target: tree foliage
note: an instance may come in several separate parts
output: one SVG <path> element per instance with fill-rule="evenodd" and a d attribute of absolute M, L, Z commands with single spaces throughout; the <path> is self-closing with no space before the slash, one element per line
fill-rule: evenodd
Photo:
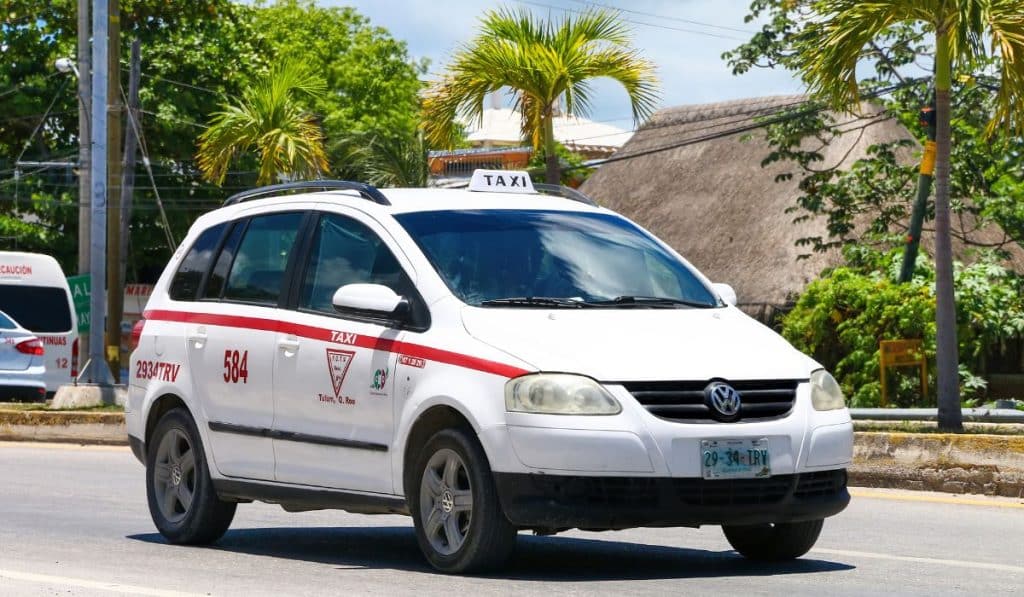
<path fill-rule="evenodd" d="M 328 9 L 295 0 L 253 5 L 224 0 L 169 2 L 165 0 L 121 0 L 122 47 L 122 84 L 126 87 L 130 40 L 137 35 L 142 41 L 141 122 L 144 143 L 175 239 L 181 239 L 194 218 L 221 203 L 226 195 L 256 183 L 259 163 L 253 158 L 239 160 L 228 172 L 221 188 L 205 181 L 194 159 L 198 137 L 213 113 L 226 103 L 237 102 L 248 88 L 274 64 L 292 56 L 323 76 L 330 93 L 304 107 L 315 114 L 327 137 L 331 164 L 339 164 L 330 153 L 332 138 L 358 131 L 395 138 L 414 136 L 418 118 L 418 92 L 424 64 L 411 61 L 404 45 L 351 9 Z M 8 0 L 1 15 L 0 40 L 5 66 L 0 72 L 0 235 L 0 248 L 28 248 L 53 253 L 69 273 L 74 271 L 77 229 L 77 179 L 65 170 L 23 171 L 16 184 L 14 161 L 28 142 L 24 160 L 74 159 L 78 148 L 76 83 L 69 75 L 58 75 L 52 66 L 56 58 L 76 56 L 76 0 Z M 132 222 L 129 279 L 153 280 L 171 255 L 158 223 L 156 197 L 141 159 L 136 174 L 135 207 Z M 41 122 L 51 100 L 54 107 Z"/>
<path fill-rule="evenodd" d="M 896 386 L 896 406 L 922 406 L 935 404 L 935 313 L 934 268 L 929 260 L 919 260 L 915 275 L 910 284 L 899 284 L 895 281 L 902 263 L 898 249 L 887 253 L 852 246 L 845 248 L 849 265 L 833 269 L 809 284 L 792 311 L 782 319 L 782 333 L 797 348 L 811 355 L 834 373 L 854 407 L 874 407 L 880 404 L 879 345 L 880 340 L 921 339 L 931 374 L 928 396 L 920 396 L 919 385 L 911 370 L 909 376 L 892 375 Z M 985 381 L 980 377 L 987 372 L 989 355 L 998 354 L 1004 344 L 1024 334 L 1024 280 L 989 258 L 967 266 L 957 265 L 954 282 L 958 299 L 957 310 L 961 392 L 967 400 L 978 401 L 984 398 Z"/>
<path fill-rule="evenodd" d="M 796 222 L 818 216 L 826 220 L 826 236 L 807 236 L 798 242 L 810 251 L 825 252 L 853 243 L 870 242 L 882 248 L 902 246 L 915 192 L 917 143 L 896 141 L 867 148 L 867 155 L 848 166 L 825 162 L 822 149 L 842 134 L 858 135 L 889 117 L 897 118 L 916 139 L 923 140 L 926 135 L 918 111 L 930 103 L 932 94 L 931 71 L 932 50 L 920 28 L 896 24 L 867 46 L 860 72 L 860 95 L 872 98 L 859 115 L 831 113 L 825 103 L 810 101 L 791 110 L 784 122 L 766 127 L 766 137 L 772 148 L 761 164 L 781 163 L 791 167 L 778 178 L 784 180 L 796 179 L 800 193 L 792 209 Z M 985 131 L 995 114 L 996 87 L 999 57 L 976 62 L 973 76 L 955 80 L 952 95 L 952 131 L 950 189 L 953 213 L 964 218 L 966 232 L 958 239 L 969 245 L 984 244 L 988 248 L 1004 248 L 1012 242 L 1024 245 L 1023 210 L 1013 198 L 1023 196 L 1024 167 L 1018 137 L 1003 131 L 987 137 Z M 803 26 L 812 14 L 810 2 L 760 0 L 753 2 L 747 20 L 764 19 L 768 22 L 749 42 L 723 55 L 737 75 L 757 68 L 783 68 L 793 70 L 799 67 L 795 50 L 808 34 Z M 990 222 L 998 223 L 1008 234 L 994 245 L 983 243 L 972 232 Z M 934 208 L 929 206 L 928 220 L 934 218 Z"/>

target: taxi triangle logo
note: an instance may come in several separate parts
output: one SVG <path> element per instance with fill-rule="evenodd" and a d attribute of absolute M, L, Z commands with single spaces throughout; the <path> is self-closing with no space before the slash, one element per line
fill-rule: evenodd
<path fill-rule="evenodd" d="M 350 351 L 331 349 L 326 349 L 328 365 L 332 381 L 334 392 L 336 397 L 340 397 L 342 386 L 350 364 L 354 356 L 354 352 Z"/>

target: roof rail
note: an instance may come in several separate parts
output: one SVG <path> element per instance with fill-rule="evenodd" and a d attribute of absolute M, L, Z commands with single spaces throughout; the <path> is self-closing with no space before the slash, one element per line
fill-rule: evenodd
<path fill-rule="evenodd" d="M 361 197 L 381 205 L 390 206 L 390 202 L 385 195 L 372 185 L 358 182 L 341 180 L 318 180 L 314 181 L 301 181 L 264 186 L 231 195 L 224 201 L 223 206 L 233 205 L 251 199 L 286 191 L 319 189 L 326 190 L 350 190 L 358 192 Z"/>
<path fill-rule="evenodd" d="M 600 207 L 593 199 L 578 190 L 562 185 L 558 185 L 546 183 L 533 183 L 533 188 L 541 194 L 552 195 L 579 202 L 596 207 Z M 469 181 L 465 180 L 442 185 L 441 188 L 452 189 L 457 189 L 469 187 Z"/>
<path fill-rule="evenodd" d="M 588 196 L 577 190 L 567 186 L 545 183 L 533 183 L 534 189 L 542 193 L 546 194 L 559 196 L 563 198 L 579 202 L 596 207 L 599 205 Z"/>

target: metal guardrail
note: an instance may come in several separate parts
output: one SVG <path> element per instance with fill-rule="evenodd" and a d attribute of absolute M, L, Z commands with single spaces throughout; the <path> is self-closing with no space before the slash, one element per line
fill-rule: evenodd
<path fill-rule="evenodd" d="M 937 409 L 933 408 L 850 408 L 851 417 L 855 420 L 905 421 L 938 421 Z M 963 420 L 967 422 L 1010 423 L 1019 423 L 1024 424 L 1024 411 L 1014 409 L 996 408 L 964 408 L 962 412 Z"/>

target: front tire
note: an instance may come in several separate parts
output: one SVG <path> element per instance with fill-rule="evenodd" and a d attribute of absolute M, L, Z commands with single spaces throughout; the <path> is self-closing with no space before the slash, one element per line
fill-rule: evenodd
<path fill-rule="evenodd" d="M 487 458 L 475 436 L 463 429 L 447 429 L 437 433 L 428 440 L 415 462 L 413 482 L 407 490 L 419 545 L 429 563 L 437 570 L 448 573 L 465 573 L 497 568 L 507 560 L 515 544 L 517 530 L 506 518 L 501 508 Z"/>
<path fill-rule="evenodd" d="M 183 409 L 177 408 L 169 411 L 160 419 L 147 448 L 146 482 L 148 503 L 152 519 L 159 532 L 172 544 L 206 544 L 218 540 L 229 527 L 236 510 L 236 503 L 220 501 L 213 487 L 198 430 L 190 414 Z"/>
<path fill-rule="evenodd" d="M 748 559 L 763 561 L 783 561 L 795 559 L 807 553 L 817 541 L 823 526 L 823 519 L 801 522 L 735 526 L 723 526 L 723 532 L 733 548 Z"/>

